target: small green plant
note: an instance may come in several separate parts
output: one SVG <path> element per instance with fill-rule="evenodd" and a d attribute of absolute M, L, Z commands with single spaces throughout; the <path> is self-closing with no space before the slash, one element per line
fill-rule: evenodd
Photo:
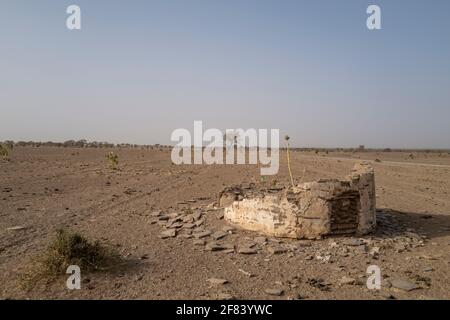
<path fill-rule="evenodd" d="M 106 157 L 109 162 L 110 168 L 114 170 L 116 170 L 119 162 L 118 157 L 118 155 L 111 151 L 111 152 L 108 153 Z"/>
<path fill-rule="evenodd" d="M 293 188 L 294 186 L 295 188 L 294 180 L 292 174 L 291 166 L 290 155 L 289 148 L 290 150 L 289 142 L 290 138 L 287 134 L 285 137 L 286 144 L 287 146 L 287 157 L 288 167 L 291 183 Z"/>

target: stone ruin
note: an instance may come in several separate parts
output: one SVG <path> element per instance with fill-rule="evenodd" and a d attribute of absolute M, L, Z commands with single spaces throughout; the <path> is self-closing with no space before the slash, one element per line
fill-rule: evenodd
<path fill-rule="evenodd" d="M 220 206 L 224 208 L 224 217 L 227 222 L 236 227 L 262 233 L 269 236 L 300 239 L 319 239 L 326 236 L 341 235 L 362 235 L 372 232 L 376 226 L 375 182 L 373 168 L 367 163 L 360 163 L 355 165 L 353 171 L 345 180 L 323 179 L 312 182 L 302 183 L 294 187 L 286 188 L 273 188 L 263 191 L 258 191 L 251 187 L 236 186 L 227 188 L 221 192 L 219 199 Z"/>

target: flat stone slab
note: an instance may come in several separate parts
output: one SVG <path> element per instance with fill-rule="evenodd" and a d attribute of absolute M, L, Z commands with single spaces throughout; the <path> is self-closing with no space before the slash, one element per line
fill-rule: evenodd
<path fill-rule="evenodd" d="M 161 231 L 160 238 L 162 238 L 163 239 L 176 237 L 177 234 L 176 229 L 169 229 L 171 230 L 166 230 L 162 232 Z"/>
<path fill-rule="evenodd" d="M 198 240 L 194 240 L 193 244 L 197 246 L 203 246 L 207 243 L 206 242 L 205 240 L 197 239 Z"/>
<path fill-rule="evenodd" d="M 194 222 L 197 227 L 201 226 L 204 222 L 203 218 L 202 220 L 198 220 Z"/>
<path fill-rule="evenodd" d="M 420 289 L 420 286 L 408 280 L 402 279 L 394 279 L 390 281 L 390 282 L 393 288 L 402 290 L 407 292 L 412 291 L 418 289 Z"/>
<path fill-rule="evenodd" d="M 239 248 L 238 253 L 243 254 L 249 255 L 253 254 L 257 254 L 257 250 L 252 248 L 246 247 L 242 247 L 244 248 Z"/>
<path fill-rule="evenodd" d="M 212 237 L 214 238 L 212 239 L 218 240 L 223 238 L 227 236 L 229 234 L 226 232 L 222 231 L 218 231 L 214 233 L 213 233 Z"/>
<path fill-rule="evenodd" d="M 194 220 L 198 220 L 202 217 L 202 213 L 201 212 L 197 212 L 192 215 L 194 219 Z"/>
<path fill-rule="evenodd" d="M 13 226 L 15 227 L 10 227 L 6 229 L 9 231 L 16 231 L 23 230 L 26 228 L 23 226 Z"/>
<path fill-rule="evenodd" d="M 269 253 L 274 254 L 279 254 L 286 253 L 288 250 L 285 248 L 281 247 L 277 246 L 279 247 L 273 247 L 273 246 L 268 248 Z"/>
<path fill-rule="evenodd" d="M 356 283 L 356 279 L 346 276 L 345 276 L 340 279 L 340 284 L 345 285 L 354 285 Z"/>
<path fill-rule="evenodd" d="M 205 250 L 210 251 L 221 251 L 226 249 L 226 248 L 218 244 L 214 243 L 208 243 L 205 248 Z"/>
<path fill-rule="evenodd" d="M 267 294 L 274 296 L 279 296 L 283 295 L 284 291 L 281 289 L 266 289 L 263 291 Z"/>
<path fill-rule="evenodd" d="M 207 230 L 202 232 L 196 233 L 193 234 L 194 238 L 199 239 L 201 239 L 209 236 L 213 233 L 212 232 Z"/>
<path fill-rule="evenodd" d="M 227 281 L 229 280 L 223 279 L 215 278 L 214 278 L 207 279 L 208 282 L 214 285 L 223 285 L 229 282 Z"/>
<path fill-rule="evenodd" d="M 361 246 L 365 244 L 365 241 L 361 239 L 349 239 L 343 243 L 346 245 L 349 246 Z"/>

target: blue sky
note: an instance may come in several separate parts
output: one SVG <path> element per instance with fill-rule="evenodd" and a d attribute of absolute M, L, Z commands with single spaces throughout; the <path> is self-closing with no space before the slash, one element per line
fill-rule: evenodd
<path fill-rule="evenodd" d="M 330 1 L 202 0 L 166 1 L 0 0 L 0 140 L 54 140 L 82 139 L 149 144 L 170 142 L 170 133 L 177 128 L 192 129 L 194 120 L 203 120 L 205 128 L 279 128 L 282 134 L 289 134 L 294 146 L 351 147 L 363 144 L 369 147 L 450 148 L 450 1 L 404 1 L 362 0 Z M 82 31 L 66 30 L 66 7 L 72 4 L 80 5 L 82 12 Z M 371 4 L 380 5 L 382 14 L 382 30 L 370 31 L 366 28 L 366 7 Z"/>

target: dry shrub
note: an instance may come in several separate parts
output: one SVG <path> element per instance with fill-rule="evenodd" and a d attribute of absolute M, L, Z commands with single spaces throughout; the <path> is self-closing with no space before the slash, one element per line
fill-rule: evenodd
<path fill-rule="evenodd" d="M 54 241 L 52 242 L 44 256 L 43 263 L 47 271 L 52 274 L 65 274 L 65 273 L 69 265 L 78 265 L 82 270 L 89 271 L 93 271 L 103 269 L 108 255 L 107 250 L 97 241 L 91 242 L 79 234 L 61 229 L 57 231 L 57 235 Z"/>
<path fill-rule="evenodd" d="M 53 240 L 43 254 L 39 255 L 34 259 L 31 267 L 25 273 L 20 280 L 22 289 L 31 289 L 33 286 L 42 281 L 49 283 L 59 277 L 66 274 L 67 268 L 71 265 L 78 265 L 83 273 L 87 273 L 95 271 L 103 271 L 108 270 L 111 265 L 118 261 L 118 256 L 111 248 L 101 245 L 98 241 L 92 242 L 87 239 L 78 233 L 60 229 Z"/>

